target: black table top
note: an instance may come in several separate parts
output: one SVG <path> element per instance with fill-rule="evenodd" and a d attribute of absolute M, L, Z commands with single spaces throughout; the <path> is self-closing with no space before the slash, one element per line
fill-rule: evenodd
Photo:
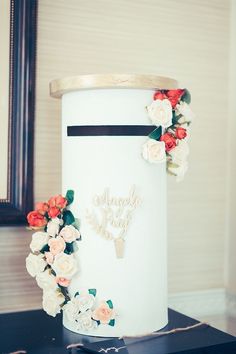
<path fill-rule="evenodd" d="M 20 349 L 27 351 L 27 354 L 61 354 L 78 353 L 75 349 L 71 352 L 66 349 L 67 344 L 82 342 L 83 344 L 107 340 L 103 338 L 84 336 L 74 333 L 64 328 L 61 322 L 61 315 L 54 318 L 50 317 L 42 310 L 29 311 L 5 314 L 0 314 L 0 354 L 13 352 Z M 155 338 L 142 340 L 125 340 L 129 354 L 214 354 L 223 354 L 232 353 L 236 354 L 236 337 L 229 335 L 210 326 L 202 326 L 188 331 Z M 164 330 L 170 330 L 174 328 L 190 326 L 199 322 L 173 310 L 169 310 L 169 321 L 168 325 Z M 78 351 L 79 354 L 84 352 Z M 108 353 L 113 354 L 113 352 Z"/>

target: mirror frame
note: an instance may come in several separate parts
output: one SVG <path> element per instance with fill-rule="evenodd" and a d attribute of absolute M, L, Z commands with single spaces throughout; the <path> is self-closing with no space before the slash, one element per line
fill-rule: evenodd
<path fill-rule="evenodd" d="M 36 66 L 36 48 L 37 26 L 37 0 L 9 0 L 11 9 L 10 16 L 10 62 L 9 87 L 8 148 L 8 168 L 7 199 L 0 199 L 0 225 L 15 225 L 26 224 L 26 215 L 33 207 L 33 162 L 34 140 L 35 88 Z"/>

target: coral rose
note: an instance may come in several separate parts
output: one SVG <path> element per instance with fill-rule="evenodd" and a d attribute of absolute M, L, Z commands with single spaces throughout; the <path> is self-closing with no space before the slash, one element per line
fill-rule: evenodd
<path fill-rule="evenodd" d="M 180 140 L 185 138 L 187 136 L 187 132 L 186 129 L 182 128 L 183 127 L 178 127 L 176 130 L 175 134 L 176 138 L 180 139 Z"/>
<path fill-rule="evenodd" d="M 45 214 L 48 210 L 49 209 L 49 205 L 48 204 L 43 202 L 38 202 L 40 203 L 36 203 L 36 209 L 39 214 L 44 215 L 45 215 Z"/>
<path fill-rule="evenodd" d="M 51 207 L 56 207 L 60 209 L 64 209 L 66 207 L 67 203 L 67 199 L 65 198 L 61 195 L 56 195 L 58 196 L 51 197 L 48 202 L 48 203 L 51 209 Z"/>
<path fill-rule="evenodd" d="M 49 211 L 48 212 L 49 217 L 52 218 L 56 218 L 60 213 L 60 209 L 59 209 L 56 207 L 50 207 Z"/>
<path fill-rule="evenodd" d="M 161 136 L 160 141 L 163 141 L 165 144 L 165 150 L 168 152 L 174 148 L 176 147 L 176 141 L 175 137 L 173 137 L 170 133 L 166 133 Z"/>
<path fill-rule="evenodd" d="M 50 253 L 54 256 L 64 251 L 66 246 L 65 243 L 65 242 L 62 237 L 59 237 L 55 238 L 51 238 L 48 242 L 49 247 L 50 251 Z"/>
<path fill-rule="evenodd" d="M 171 103 L 173 109 L 174 108 L 175 108 L 180 99 L 183 95 L 185 92 L 185 90 L 183 89 L 178 89 L 174 90 L 168 90 L 166 94 L 167 96 L 167 97 Z"/>
<path fill-rule="evenodd" d="M 158 91 L 154 93 L 153 99 L 155 100 L 159 99 L 160 100 L 166 99 L 167 98 L 166 94 L 160 91 Z"/>
<path fill-rule="evenodd" d="M 46 218 L 37 211 L 30 211 L 27 216 L 27 220 L 30 226 L 35 227 L 39 227 L 39 228 L 44 226 L 48 223 L 47 222 Z"/>
<path fill-rule="evenodd" d="M 111 321 L 110 320 L 114 319 L 115 315 L 115 311 L 109 307 L 107 303 L 106 302 L 102 302 L 99 307 L 94 310 L 92 318 L 97 321 L 99 321 L 103 324 L 107 324 Z"/>

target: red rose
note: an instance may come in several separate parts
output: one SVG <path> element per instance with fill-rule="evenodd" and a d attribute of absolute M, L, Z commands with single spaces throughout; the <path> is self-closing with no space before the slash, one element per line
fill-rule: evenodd
<path fill-rule="evenodd" d="M 45 214 L 48 210 L 49 209 L 49 205 L 47 203 L 39 202 L 40 203 L 36 203 L 36 211 L 42 215 L 46 215 Z"/>
<path fill-rule="evenodd" d="M 59 209 L 56 207 L 51 207 L 48 212 L 48 214 L 50 218 L 54 218 L 58 216 L 60 213 L 60 209 Z"/>
<path fill-rule="evenodd" d="M 186 129 L 179 127 L 178 127 L 175 132 L 175 134 L 176 138 L 180 139 L 184 139 L 187 135 L 187 133 Z"/>
<path fill-rule="evenodd" d="M 30 211 L 27 216 L 27 220 L 30 226 L 35 227 L 42 227 L 46 225 L 47 223 L 47 222 L 46 218 L 37 211 Z"/>
<path fill-rule="evenodd" d="M 48 202 L 48 203 L 51 209 L 51 207 L 56 207 L 60 209 L 66 208 L 65 207 L 67 204 L 67 199 L 65 198 L 61 195 L 56 195 L 58 196 L 51 197 Z"/>
<path fill-rule="evenodd" d="M 154 93 L 153 99 L 155 100 L 159 99 L 160 100 L 166 99 L 167 98 L 166 94 L 161 92 L 162 91 L 158 91 Z"/>
<path fill-rule="evenodd" d="M 161 136 L 160 141 L 161 141 L 165 142 L 165 148 L 167 152 L 168 152 L 174 148 L 176 147 L 176 140 L 174 136 L 173 137 L 170 133 L 166 133 Z"/>
<path fill-rule="evenodd" d="M 183 89 L 177 89 L 175 90 L 168 90 L 166 94 L 166 95 L 170 102 L 171 102 L 172 108 L 175 108 L 180 99 L 183 95 L 185 92 L 185 90 Z"/>
<path fill-rule="evenodd" d="M 55 197 L 56 199 L 56 206 L 61 209 L 64 209 L 66 207 L 67 203 L 67 199 L 62 196 L 63 195 L 59 195 Z"/>

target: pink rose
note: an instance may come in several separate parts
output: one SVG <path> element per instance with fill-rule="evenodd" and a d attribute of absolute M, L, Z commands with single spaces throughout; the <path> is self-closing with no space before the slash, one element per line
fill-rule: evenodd
<path fill-rule="evenodd" d="M 99 307 L 94 310 L 93 313 L 92 318 L 95 320 L 99 321 L 103 324 L 107 324 L 111 321 L 110 320 L 114 319 L 115 315 L 115 311 L 109 307 L 107 303 L 106 302 L 102 302 Z"/>
<path fill-rule="evenodd" d="M 66 246 L 65 243 L 65 242 L 62 237 L 59 237 L 55 238 L 51 238 L 48 242 L 48 243 L 50 250 L 51 254 L 54 256 L 64 251 Z"/>
<path fill-rule="evenodd" d="M 70 280 L 63 277 L 57 277 L 56 280 L 57 283 L 63 287 L 68 287 L 70 283 Z"/>
<path fill-rule="evenodd" d="M 46 252 L 44 253 L 46 258 L 47 263 L 51 265 L 53 263 L 54 259 L 54 257 L 52 253 L 50 252 Z"/>

